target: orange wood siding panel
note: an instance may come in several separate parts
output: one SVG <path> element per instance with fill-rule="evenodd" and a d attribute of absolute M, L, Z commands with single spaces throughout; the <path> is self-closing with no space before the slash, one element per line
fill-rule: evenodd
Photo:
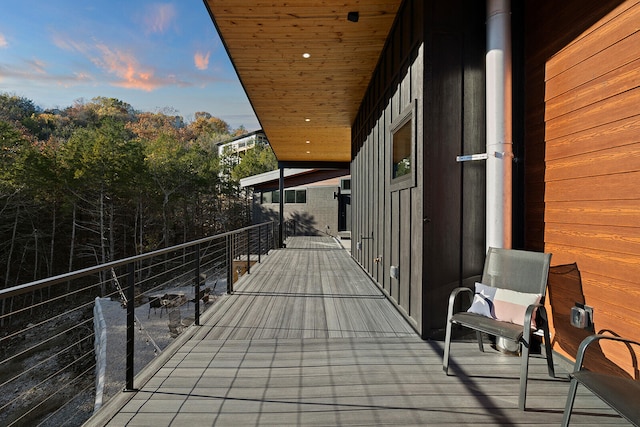
<path fill-rule="evenodd" d="M 640 340 L 640 1 L 626 1 L 611 10 L 547 61 L 545 65 L 545 152 L 544 231 L 545 251 L 553 253 L 553 265 L 576 263 L 581 279 L 580 287 L 572 291 L 559 285 L 550 294 L 552 310 L 564 310 L 553 317 L 555 322 L 567 322 L 571 299 L 594 307 L 595 329 Z M 556 350 L 574 358 L 577 345 L 587 332 L 560 324 L 554 325 Z M 599 368 L 607 369 L 607 359 L 631 374 L 630 362 L 622 349 L 603 345 Z"/>

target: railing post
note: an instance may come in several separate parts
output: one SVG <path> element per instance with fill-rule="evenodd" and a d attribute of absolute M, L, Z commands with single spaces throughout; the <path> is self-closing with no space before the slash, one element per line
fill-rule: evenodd
<path fill-rule="evenodd" d="M 284 237 L 283 235 L 284 231 L 284 196 L 285 198 L 284 189 L 284 167 L 280 167 L 279 186 L 279 196 L 280 194 L 279 203 L 279 228 L 278 247 L 283 249 Z"/>
<path fill-rule="evenodd" d="M 248 228 L 247 231 L 247 246 L 246 244 L 247 250 L 247 274 L 250 274 L 250 259 L 251 251 L 250 247 L 251 239 L 251 228 Z"/>
<path fill-rule="evenodd" d="M 226 235 L 226 245 L 227 267 L 227 293 L 230 294 L 233 292 L 233 282 L 232 284 L 233 276 L 233 260 L 232 239 L 233 235 Z"/>
<path fill-rule="evenodd" d="M 262 262 L 261 261 L 261 249 L 262 251 L 261 244 L 262 235 L 261 232 L 261 225 L 259 225 L 258 228 L 258 263 Z"/>
<path fill-rule="evenodd" d="M 200 244 L 196 244 L 194 250 L 194 260 L 195 264 L 194 268 L 195 272 L 195 299 L 194 303 L 195 307 L 195 311 L 194 322 L 196 326 L 200 326 L 200 271 Z"/>
<path fill-rule="evenodd" d="M 276 244 L 271 242 L 275 242 L 275 223 L 271 221 L 269 229 L 267 233 L 267 244 L 268 250 L 273 249 L 272 245 L 275 246 L 275 245 Z"/>
<path fill-rule="evenodd" d="M 135 328 L 135 289 L 134 291 L 135 280 L 134 276 L 135 272 L 135 264 L 132 262 L 127 265 L 128 269 L 127 282 L 127 296 L 126 306 L 127 310 L 126 343 L 126 382 L 124 390 L 126 392 L 137 391 L 133 386 L 134 372 L 134 350 Z"/>

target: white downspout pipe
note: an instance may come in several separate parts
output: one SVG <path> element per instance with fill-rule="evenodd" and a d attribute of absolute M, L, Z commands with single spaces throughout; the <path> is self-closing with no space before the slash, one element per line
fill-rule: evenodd
<path fill-rule="evenodd" d="M 487 0 L 487 43 L 486 66 L 486 148 L 487 152 L 486 171 L 486 247 L 512 248 L 512 162 L 513 158 L 512 141 L 512 102 L 510 0 Z"/>

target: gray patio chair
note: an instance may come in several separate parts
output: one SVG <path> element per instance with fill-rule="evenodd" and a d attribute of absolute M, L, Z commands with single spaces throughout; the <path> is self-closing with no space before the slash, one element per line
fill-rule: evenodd
<path fill-rule="evenodd" d="M 637 351 L 640 346 L 640 342 L 620 337 L 600 334 L 594 334 L 584 339 L 579 346 L 573 373 L 570 375 L 571 383 L 568 394 L 562 424 L 565 427 L 569 425 L 578 385 L 581 384 L 635 426 L 640 426 L 640 374 L 638 367 Z M 583 364 L 588 347 L 602 340 L 607 340 L 621 343 L 626 346 L 635 369 L 635 378 L 627 378 L 609 374 L 590 371 L 584 368 Z"/>
<path fill-rule="evenodd" d="M 527 306 L 521 324 L 514 323 L 475 313 L 464 311 L 455 312 L 458 305 L 458 297 L 465 292 L 469 297 L 469 306 L 474 299 L 474 290 L 464 287 L 457 288 L 452 291 L 449 300 L 443 363 L 443 370 L 449 376 L 450 350 L 452 327 L 455 324 L 475 330 L 480 352 L 484 352 L 482 333 L 502 338 L 520 345 L 522 349 L 521 356 L 519 407 L 521 411 L 525 409 L 530 348 L 532 340 L 532 319 L 536 311 L 544 337 L 547 363 L 549 375 L 555 377 L 550 341 L 547 315 L 544 304 L 551 254 L 508 249 L 489 248 L 485 261 L 481 283 L 492 290 L 501 289 L 520 293 L 540 295 L 540 301 Z M 493 301 L 488 301 L 488 308 L 492 309 Z"/>
<path fill-rule="evenodd" d="M 175 339 L 183 330 L 184 326 L 182 324 L 181 319 L 182 321 L 180 310 L 179 308 L 175 308 L 168 312 L 169 318 L 168 326 L 170 331 L 170 336 Z"/>

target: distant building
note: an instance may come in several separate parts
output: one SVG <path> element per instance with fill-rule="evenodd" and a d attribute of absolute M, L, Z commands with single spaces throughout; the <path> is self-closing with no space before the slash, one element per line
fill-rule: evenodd
<path fill-rule="evenodd" d="M 233 153 L 242 153 L 258 145 L 269 145 L 269 143 L 266 136 L 262 130 L 258 130 L 253 132 L 239 136 L 219 144 L 218 147 L 218 155 L 221 156 L 224 154 Z"/>
<path fill-rule="evenodd" d="M 299 235 L 312 235 L 325 234 L 337 236 L 339 232 L 347 232 L 351 229 L 350 218 L 351 177 L 348 169 L 331 170 L 313 169 L 284 169 L 284 218 L 290 230 Z M 280 199 L 279 182 L 280 171 L 276 170 L 245 178 L 240 180 L 241 188 L 253 188 L 252 209 L 252 222 L 257 223 L 274 219 L 277 220 L 279 216 Z M 342 233 L 343 237 L 349 233 Z"/>

